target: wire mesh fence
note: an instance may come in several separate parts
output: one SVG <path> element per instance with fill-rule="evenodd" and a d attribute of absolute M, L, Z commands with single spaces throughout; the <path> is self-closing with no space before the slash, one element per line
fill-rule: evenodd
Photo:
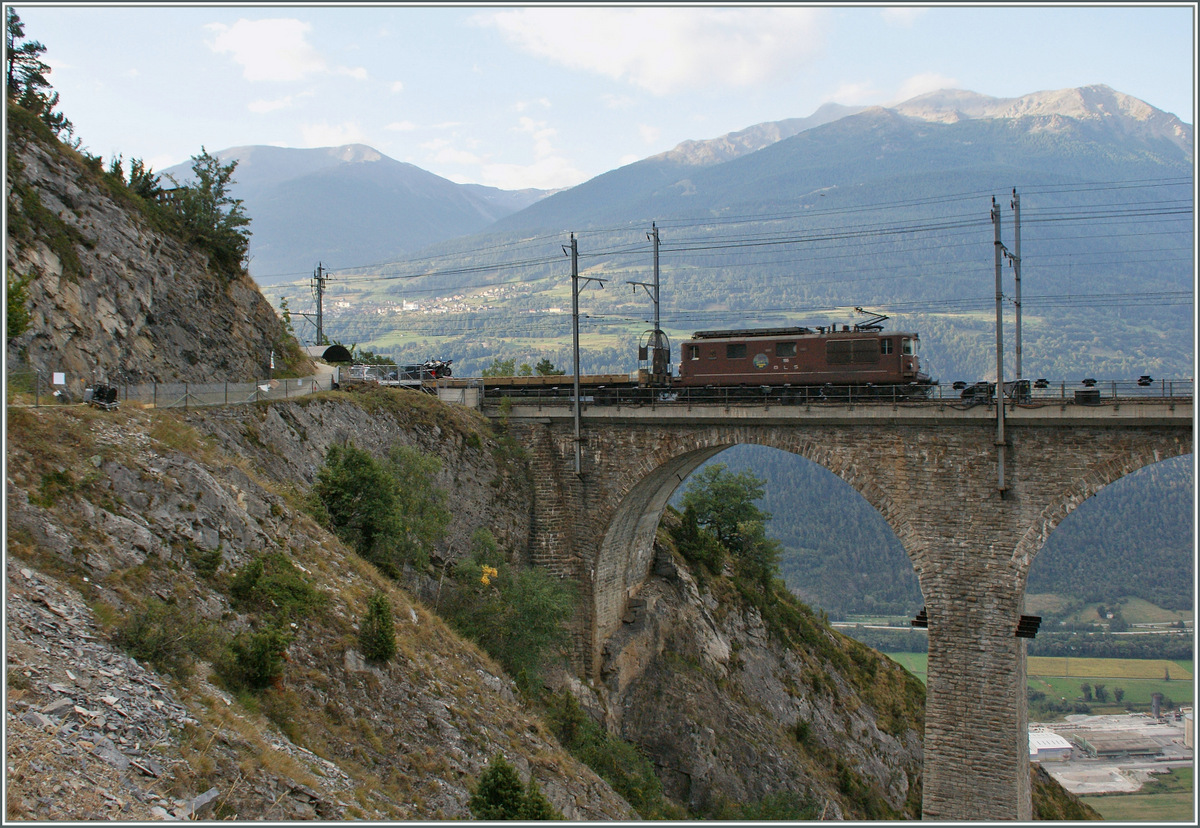
<path fill-rule="evenodd" d="M 115 403 L 145 408 L 187 408 L 244 404 L 296 398 L 335 388 L 335 376 L 330 374 L 299 378 L 260 380 L 255 382 L 159 383 L 125 384 L 119 383 L 98 384 L 85 388 L 82 398 L 72 397 L 64 386 L 53 383 L 53 374 L 39 371 L 11 371 L 6 374 L 6 400 L 8 405 L 28 406 L 91 403 L 110 398 L 98 393 L 102 388 L 110 393 L 115 389 Z"/>

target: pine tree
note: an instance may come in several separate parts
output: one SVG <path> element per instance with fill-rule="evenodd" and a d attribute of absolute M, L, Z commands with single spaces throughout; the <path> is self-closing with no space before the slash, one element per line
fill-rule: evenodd
<path fill-rule="evenodd" d="M 248 227 L 250 219 L 245 213 L 242 200 L 232 196 L 231 189 L 234 183 L 233 174 L 238 163 L 236 159 L 223 164 L 202 146 L 201 153 L 192 158 L 193 181 L 187 185 L 177 187 L 176 208 L 185 226 L 199 242 L 208 249 L 217 267 L 228 274 L 243 266 L 248 248 L 250 235 Z"/>
<path fill-rule="evenodd" d="M 387 663 L 395 654 L 397 649 L 392 611 L 389 601 L 382 592 L 376 592 L 369 600 L 366 614 L 360 626 L 359 637 L 360 650 L 368 661 L 376 663 Z"/>
<path fill-rule="evenodd" d="M 518 773 L 515 768 L 506 761 L 501 754 L 497 754 L 491 761 L 481 776 L 478 785 L 468 801 L 469 808 L 476 819 L 485 820 L 504 820 L 521 818 L 521 813 L 525 792 Z"/>
<path fill-rule="evenodd" d="M 25 40 L 24 24 L 11 6 L 6 8 L 6 83 L 7 99 L 34 113 L 57 135 L 65 131 L 69 137 L 73 129 L 72 124 L 63 114 L 54 111 L 59 101 L 58 93 L 54 92 L 46 77 L 52 69 L 40 59 L 47 48 L 38 41 Z"/>
<path fill-rule="evenodd" d="M 545 797 L 536 781 L 531 777 L 527 786 L 523 786 L 517 770 L 505 760 L 501 754 L 497 754 L 486 768 L 468 802 L 472 815 L 478 820 L 560 820 L 564 818 Z"/>

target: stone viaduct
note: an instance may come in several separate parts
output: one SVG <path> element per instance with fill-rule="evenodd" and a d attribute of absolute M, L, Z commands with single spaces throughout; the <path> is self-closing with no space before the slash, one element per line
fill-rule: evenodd
<path fill-rule="evenodd" d="M 939 820 L 1032 819 L 1027 733 L 1026 638 L 1015 637 L 1030 564 L 1052 530 L 1079 504 L 1107 484 L 1146 465 L 1192 452 L 1193 405 L 1188 399 L 1088 407 L 1065 403 L 1013 408 L 1006 416 L 1003 489 L 998 474 L 1000 455 L 995 405 L 967 408 L 946 404 L 703 405 L 675 403 L 585 407 L 580 416 L 582 450 L 577 474 L 573 408 L 517 402 L 503 412 L 486 407 L 530 453 L 537 473 L 533 528 L 533 561 L 580 585 L 586 600 L 575 628 L 576 668 L 584 679 L 598 679 L 603 644 L 651 569 L 654 532 L 670 496 L 694 468 L 736 443 L 769 446 L 798 454 L 826 467 L 852 486 L 883 515 L 903 543 L 919 579 L 928 615 L 929 650 L 923 772 L 923 818 Z"/>

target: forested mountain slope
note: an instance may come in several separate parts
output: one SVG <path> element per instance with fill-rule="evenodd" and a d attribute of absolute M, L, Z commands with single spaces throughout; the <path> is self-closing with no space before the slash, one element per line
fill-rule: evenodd
<path fill-rule="evenodd" d="M 913 568 L 897 537 L 879 514 L 849 485 L 813 462 L 772 449 L 744 446 L 725 451 L 709 462 L 727 463 L 732 471 L 748 470 L 766 481 L 763 509 L 773 515 L 768 530 L 785 547 L 780 566 L 787 584 L 805 601 L 828 612 L 834 620 L 854 615 L 914 616 L 924 603 Z M 1082 602 L 1110 602 L 1125 597 L 1137 597 L 1164 608 L 1184 610 L 1194 607 L 1193 457 L 1184 456 L 1147 467 L 1106 487 L 1075 510 L 1053 531 L 1030 570 L 1027 593 L 1052 593 Z"/>

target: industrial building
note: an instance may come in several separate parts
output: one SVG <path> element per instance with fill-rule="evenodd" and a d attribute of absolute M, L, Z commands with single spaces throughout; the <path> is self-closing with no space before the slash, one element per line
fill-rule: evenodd
<path fill-rule="evenodd" d="M 1163 752 L 1163 745 L 1156 738 L 1131 730 L 1091 730 L 1073 732 L 1072 735 L 1081 748 L 1091 757 L 1107 759 L 1160 756 Z"/>
<path fill-rule="evenodd" d="M 1068 759 L 1072 756 L 1073 746 L 1067 739 L 1049 730 L 1040 728 L 1029 730 L 1029 759 L 1034 762 L 1059 761 Z"/>

